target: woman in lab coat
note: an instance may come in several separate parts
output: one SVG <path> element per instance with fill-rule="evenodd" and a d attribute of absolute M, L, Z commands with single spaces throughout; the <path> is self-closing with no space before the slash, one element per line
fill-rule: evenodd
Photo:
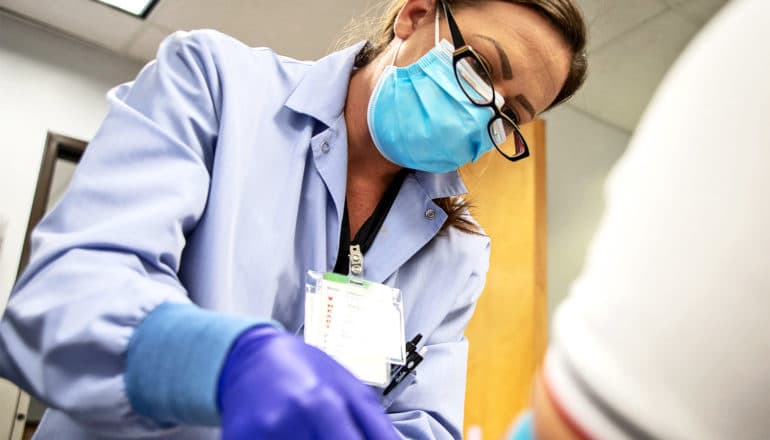
<path fill-rule="evenodd" d="M 109 91 L 110 111 L 88 148 L 68 192 L 34 232 L 32 262 L 15 287 L 0 328 L 0 372 L 52 407 L 43 418 L 37 438 L 80 439 L 129 437 L 174 439 L 245 438 L 459 438 L 462 424 L 467 345 L 463 333 L 483 285 L 490 248 L 458 197 L 466 191 L 455 169 L 492 149 L 513 162 L 527 157 L 528 149 L 517 127 L 573 95 L 585 75 L 585 25 L 572 0 L 402 0 L 395 3 L 372 38 L 309 64 L 283 57 L 266 48 L 252 48 L 212 30 L 172 34 L 134 81 Z M 302 332 L 307 270 L 348 272 L 352 244 L 358 246 L 365 260 L 359 276 L 402 289 L 406 336 L 421 334 L 428 352 L 418 370 L 383 401 L 334 360 L 293 335 Z"/>

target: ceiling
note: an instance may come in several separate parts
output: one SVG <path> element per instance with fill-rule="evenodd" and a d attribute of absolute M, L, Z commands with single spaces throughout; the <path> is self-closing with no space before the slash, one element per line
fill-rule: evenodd
<path fill-rule="evenodd" d="M 375 8 L 384 2 L 375 0 L 161 0 L 145 21 L 141 20 L 91 0 L 0 0 L 0 6 L 3 10 L 135 59 L 145 61 L 152 59 L 161 40 L 172 31 L 182 29 L 215 28 L 254 46 L 270 46 L 280 53 L 303 59 L 314 59 L 334 49 L 340 31 L 354 18 L 374 14 Z M 569 105 L 607 123 L 629 132 L 634 129 L 643 110 L 664 73 L 694 34 L 728 0 L 577 0 L 583 8 L 591 30 L 589 49 L 590 76 L 585 86 Z"/>
<path fill-rule="evenodd" d="M 668 69 L 690 40 L 705 23 L 725 4 L 728 0 L 579 0 L 588 20 L 591 33 L 589 48 L 589 79 L 583 88 L 570 104 L 606 122 L 628 131 L 633 131 L 643 111 L 660 81 Z"/>

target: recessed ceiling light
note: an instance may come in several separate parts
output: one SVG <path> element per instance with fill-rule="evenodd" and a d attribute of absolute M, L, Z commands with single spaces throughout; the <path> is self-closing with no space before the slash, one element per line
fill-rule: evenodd
<path fill-rule="evenodd" d="M 94 0 L 122 11 L 144 19 L 149 14 L 159 0 Z"/>

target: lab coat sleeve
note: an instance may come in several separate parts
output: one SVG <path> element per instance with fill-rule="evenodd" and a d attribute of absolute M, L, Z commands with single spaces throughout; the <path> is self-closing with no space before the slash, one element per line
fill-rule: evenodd
<path fill-rule="evenodd" d="M 423 361 L 416 370 L 415 383 L 405 388 L 403 392 L 388 409 L 389 415 L 399 433 L 403 438 L 415 440 L 427 439 L 462 439 L 468 347 L 464 332 L 472 316 L 478 299 L 484 286 L 489 263 L 489 241 L 484 238 L 485 244 L 474 257 L 476 261 L 455 304 L 437 328 L 429 337 L 424 346 L 429 349 Z"/>
<path fill-rule="evenodd" d="M 32 241 L 32 261 L 14 288 L 0 328 L 0 373 L 52 407 L 59 409 L 89 429 L 107 432 L 112 436 L 138 436 L 164 428 L 150 418 L 139 415 L 128 401 L 125 376 L 127 348 L 137 326 L 161 304 L 189 305 L 190 301 L 177 276 L 186 234 L 196 225 L 206 205 L 210 173 L 218 131 L 218 113 L 221 108 L 215 46 L 216 35 L 211 32 L 179 33 L 169 36 L 160 47 L 157 60 L 147 65 L 134 81 L 109 91 L 110 111 L 88 148 L 66 194 L 35 230 Z M 238 331 L 237 325 L 227 330 L 231 333 Z"/>

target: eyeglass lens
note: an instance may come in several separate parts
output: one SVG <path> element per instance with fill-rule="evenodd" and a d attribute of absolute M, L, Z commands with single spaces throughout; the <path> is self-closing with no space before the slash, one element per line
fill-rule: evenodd
<path fill-rule="evenodd" d="M 493 86 L 480 62 L 475 57 L 467 56 L 456 62 L 457 79 L 464 92 L 473 103 L 480 106 L 490 105 L 494 95 L 495 104 L 498 108 L 502 107 L 502 98 L 493 91 Z M 526 153 L 526 144 L 522 136 L 510 121 L 501 117 L 497 116 L 489 127 L 489 134 L 492 140 L 501 152 L 510 157 L 516 157 Z"/>

